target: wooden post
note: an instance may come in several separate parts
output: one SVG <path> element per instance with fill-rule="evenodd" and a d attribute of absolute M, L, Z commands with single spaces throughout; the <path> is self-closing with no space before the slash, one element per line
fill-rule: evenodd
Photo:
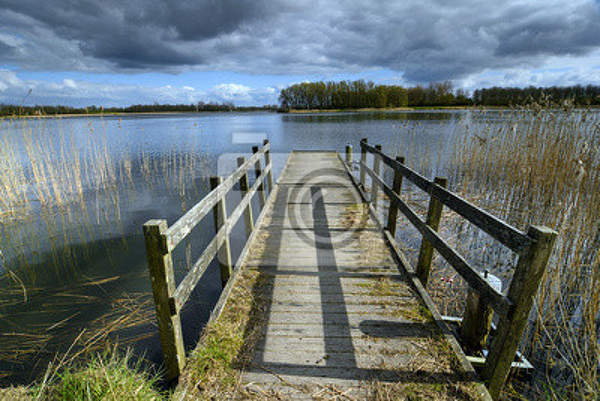
<path fill-rule="evenodd" d="M 366 191 L 366 172 L 365 167 L 367 160 L 367 153 L 366 149 L 361 146 L 361 156 L 360 177 L 360 184 L 362 187 L 363 191 Z M 361 142 L 367 143 L 367 138 L 362 138 Z"/>
<path fill-rule="evenodd" d="M 254 225 L 252 207 L 250 202 L 247 207 L 244 213 L 245 219 L 245 224 L 247 237 L 249 237 L 254 229 Z M 239 181 L 242 200 L 246 196 L 249 187 L 248 182 L 248 176 L 247 171 L 242 176 Z M 237 160 L 238 167 L 244 164 L 246 158 L 242 157 L 238 157 Z"/>
<path fill-rule="evenodd" d="M 352 170 L 352 146 L 350 145 L 346 145 L 345 149 L 346 163 L 350 169 L 351 172 Z"/>
<path fill-rule="evenodd" d="M 377 209 L 377 201 L 378 187 L 376 181 L 372 179 L 371 188 L 371 195 L 370 200 L 372 205 L 374 209 Z M 379 155 L 374 154 L 374 162 L 373 171 L 376 176 L 380 177 L 381 163 L 381 159 Z M 380 151 L 382 150 L 382 145 L 376 145 L 375 148 Z"/>
<path fill-rule="evenodd" d="M 217 254 L 220 267 L 222 286 L 224 287 L 230 276 L 232 271 L 232 262 L 229 238 L 227 235 L 223 244 L 219 249 Z M 216 204 L 213 208 L 214 224 L 216 233 L 218 233 L 221 228 L 225 223 L 227 219 L 225 196 L 223 196 Z M 210 177 L 210 182 L 211 190 L 213 190 L 222 183 L 222 177 Z"/>
<path fill-rule="evenodd" d="M 512 303 L 508 315 L 500 317 L 497 331 L 492 341 L 486 363 L 482 372 L 482 377 L 486 382 L 490 394 L 495 401 L 499 399 L 501 389 L 508 375 L 513 360 L 527 323 L 531 308 L 544 272 L 546 268 L 558 233 L 546 227 L 530 226 L 527 235 L 533 239 L 531 246 L 520 255 L 507 296 Z"/>
<path fill-rule="evenodd" d="M 144 224 L 143 229 L 145 241 L 148 265 L 158 324 L 161 346 L 163 353 L 167 379 L 171 380 L 176 378 L 180 375 L 185 364 L 185 353 L 179 312 L 172 313 L 171 306 L 171 299 L 176 289 L 171 252 L 168 251 L 166 233 L 168 227 L 166 220 L 150 220 Z"/>
<path fill-rule="evenodd" d="M 388 213 L 388 217 L 387 228 L 391 235 L 395 238 L 397 223 L 398 207 L 390 201 Z M 403 176 L 399 171 L 395 170 L 394 172 L 393 191 L 400 196 Z M 404 157 L 397 156 L 396 161 L 403 164 L 405 161 Z"/>
<path fill-rule="evenodd" d="M 484 349 L 492 322 L 493 311 L 487 302 L 485 302 L 475 290 L 469 288 L 466 300 L 466 305 L 460 329 L 463 344 L 470 353 L 478 352 Z M 484 274 L 484 278 L 488 278 L 487 270 Z"/>
<path fill-rule="evenodd" d="M 266 200 L 263 183 L 262 183 L 258 186 L 257 190 L 259 197 L 259 201 L 261 211 L 263 209 L 266 202 Z M 262 170 L 261 167 L 260 159 L 256 161 L 255 166 L 255 171 L 256 179 L 259 179 Z M 252 150 L 254 154 L 258 152 L 258 146 L 254 146 L 253 145 Z"/>
<path fill-rule="evenodd" d="M 426 287 L 430 271 L 433 254 L 433 246 L 423 237 L 421 244 L 416 271 L 417 276 L 420 280 L 424 287 Z M 430 199 L 426 220 L 426 224 L 430 226 L 434 231 L 438 231 L 443 204 L 432 195 Z M 434 183 L 445 188 L 447 184 L 447 179 L 442 177 L 435 177 Z"/>
<path fill-rule="evenodd" d="M 269 193 L 270 193 L 274 190 L 273 184 L 272 169 L 268 171 L 267 177 L 269 189 Z M 265 152 L 265 166 L 267 166 L 271 163 L 270 150 Z M 263 146 L 269 144 L 269 142 L 266 138 L 263 142 Z"/>

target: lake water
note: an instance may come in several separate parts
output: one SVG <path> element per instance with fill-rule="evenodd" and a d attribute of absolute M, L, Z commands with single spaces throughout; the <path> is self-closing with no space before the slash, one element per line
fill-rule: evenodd
<path fill-rule="evenodd" d="M 457 124 L 471 124 L 480 117 L 468 111 L 387 112 L 314 114 L 230 113 L 178 114 L 143 116 L 10 120 L 0 121 L 0 303 L 0 385 L 28 383 L 42 375 L 50 362 L 68 351 L 67 360 L 91 350 L 102 350 L 115 343 L 130 347 L 150 361 L 160 362 L 161 356 L 148 275 L 141 225 L 151 218 L 164 218 L 171 224 L 209 191 L 207 177 L 214 175 L 227 175 L 233 171 L 236 155 L 250 156 L 253 140 L 263 136 L 271 141 L 275 176 L 280 172 L 288 152 L 294 149 L 329 149 L 343 152 L 345 145 L 351 144 L 358 153 L 360 138 L 368 138 L 370 143 L 383 144 L 385 153 L 406 155 L 407 164 L 429 177 L 445 173 L 452 153 Z M 220 293 L 218 269 L 214 262 L 190 299 L 182 315 L 186 348 L 192 348 Z M 174 255 L 177 276 L 180 280 L 190 263 L 196 260 L 214 233 L 212 216 L 207 216 Z M 235 260 L 245 241 L 241 218 L 230 239 Z M 230 212 L 239 198 L 239 192 L 234 191 L 228 198 Z"/>

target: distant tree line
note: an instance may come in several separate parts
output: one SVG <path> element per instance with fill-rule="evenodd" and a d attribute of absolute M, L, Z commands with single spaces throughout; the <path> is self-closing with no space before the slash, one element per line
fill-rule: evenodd
<path fill-rule="evenodd" d="M 464 89 L 454 90 L 450 81 L 431 83 L 427 86 L 404 87 L 395 85 L 376 85 L 372 82 L 358 81 L 324 82 L 306 82 L 292 85 L 282 90 L 279 98 L 280 102 L 280 110 L 299 109 L 346 109 L 369 108 L 404 107 L 460 106 L 478 105 L 485 106 L 512 106 L 529 104 L 533 102 L 559 103 L 570 98 L 578 106 L 593 105 L 600 105 L 600 86 L 541 87 L 511 88 L 496 87 L 485 89 L 476 89 L 470 97 Z"/>
<path fill-rule="evenodd" d="M 471 97 L 462 89 L 454 90 L 450 81 L 431 83 L 426 86 L 404 87 L 396 85 L 376 85 L 371 81 L 358 80 L 354 81 L 327 82 L 321 81 L 295 84 L 281 90 L 279 100 L 281 105 L 249 106 L 236 106 L 232 103 L 161 104 L 144 105 L 140 104 L 123 107 L 112 107 L 90 106 L 80 108 L 60 105 L 48 106 L 22 106 L 10 104 L 0 104 L 0 116 L 22 116 L 76 114 L 167 112 L 219 112 L 242 111 L 286 111 L 290 109 L 345 109 L 368 108 L 407 107 L 464 106 L 476 105 L 483 106 L 508 106 L 525 105 L 534 102 L 545 104 L 556 104 L 568 99 L 578 106 L 600 105 L 600 86 L 589 85 L 585 86 L 580 85 L 564 87 L 528 87 L 524 88 L 504 87 L 495 87 L 475 90 Z"/>
<path fill-rule="evenodd" d="M 408 88 L 396 85 L 377 85 L 370 81 L 357 80 L 353 81 L 328 82 L 320 81 L 295 84 L 282 90 L 279 98 L 281 110 L 294 109 L 342 109 L 429 106 L 448 106 L 471 105 L 471 100 L 463 90 L 452 91 L 452 85 L 449 81 L 438 83 L 431 83 L 428 87 L 419 86 Z"/>
<path fill-rule="evenodd" d="M 236 106 L 232 103 L 209 103 L 199 102 L 195 104 L 171 104 L 133 105 L 125 107 L 112 107 L 90 106 L 80 108 L 60 105 L 54 106 L 24 106 L 5 104 L 0 104 L 0 116 L 31 116 L 69 114 L 79 114 L 124 113 L 168 112 L 220 112 L 243 111 L 277 111 L 278 105 L 252 106 Z"/>
<path fill-rule="evenodd" d="M 355 81 L 325 82 L 307 82 L 296 84 L 282 90 L 279 98 L 282 110 L 291 109 L 339 109 L 373 107 L 379 108 L 388 107 L 402 107 L 407 105 L 407 92 L 405 88 L 398 86 L 376 85 L 372 82 L 366 82 L 362 80 Z"/>
<path fill-rule="evenodd" d="M 600 105 L 600 86 L 587 85 L 587 86 L 576 85 L 576 86 L 559 87 L 555 86 L 549 87 L 535 87 L 531 86 L 524 88 L 496 87 L 474 90 L 472 99 L 475 104 L 485 106 L 508 106 L 528 104 L 532 102 L 543 103 L 547 102 L 554 103 L 560 103 L 565 100 L 572 100 L 575 104 L 580 106 L 595 105 Z"/>

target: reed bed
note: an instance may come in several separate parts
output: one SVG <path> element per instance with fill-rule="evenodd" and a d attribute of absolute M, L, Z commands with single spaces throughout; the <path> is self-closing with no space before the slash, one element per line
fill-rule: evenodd
<path fill-rule="evenodd" d="M 535 302 L 521 347 L 536 368 L 531 378 L 515 377 L 506 387 L 503 395 L 505 399 L 596 400 L 600 391 L 600 206 L 600 115 L 596 109 L 576 109 L 572 103 L 551 104 L 543 99 L 541 104 L 501 111 L 474 110 L 464 113 L 447 137 L 450 157 L 443 160 L 444 149 L 430 149 L 415 138 L 418 126 L 399 125 L 397 137 L 388 145 L 398 148 L 398 155 L 408 155 L 406 164 L 427 177 L 448 176 L 450 189 L 525 232 L 529 224 L 550 226 L 560 234 Z M 499 277 L 507 289 L 518 257 L 452 211 L 444 208 L 440 235 L 474 265 Z M 428 290 L 443 315 L 462 316 L 468 285 L 440 256 L 435 255 Z M 397 238 L 412 263 L 416 263 L 422 235 L 402 216 L 398 222 Z M 403 189 L 403 198 L 421 217 L 425 217 L 430 196 L 406 182 Z M 385 179 L 390 184 L 394 173 L 386 168 Z M 380 212 L 387 210 L 387 200 L 382 196 Z"/>
<path fill-rule="evenodd" d="M 131 271 L 132 265 L 123 266 L 123 258 L 132 240 L 138 248 L 141 242 L 141 229 L 131 233 L 131 208 L 144 194 L 155 191 L 179 201 L 183 211 L 207 189 L 200 180 L 207 168 L 207 159 L 197 138 L 188 138 L 185 150 L 165 148 L 159 154 L 140 145 L 119 146 L 121 142 L 135 143 L 121 124 L 108 126 L 103 119 L 91 119 L 85 126 L 69 125 L 66 130 L 60 119 L 36 120 L 2 119 L 0 123 L 0 360 L 12 366 L 33 367 L 33 371 L 44 370 L 44 364 L 84 327 L 85 331 L 70 354 L 68 363 L 99 350 L 109 341 L 119 338 L 119 344 L 132 344 L 148 335 L 149 330 L 141 329 L 154 323 L 154 310 L 150 292 L 140 292 L 135 282 L 145 279 L 145 275 L 135 280 L 122 274 Z M 10 377 L 13 372 L 0 371 L 0 377 Z M 127 282 L 133 283 L 134 292 L 126 290 Z"/>
<path fill-rule="evenodd" d="M 477 204 L 523 230 L 530 224 L 545 225 L 557 230 L 559 235 L 549 266 L 539 290 L 522 345 L 537 369 L 532 381 L 514 381 L 505 394 L 509 398 L 529 398 L 596 400 L 600 391 L 600 202 L 600 117 L 597 111 L 577 109 L 567 102 L 558 106 L 546 103 L 502 112 L 497 119 L 492 119 L 483 111 L 474 113 L 459 124 L 449 175 L 452 187 Z M 470 224 L 456 223 L 446 234 L 462 253 L 479 266 L 504 279 L 506 289 L 517 258 Z M 438 274 L 432 285 L 444 312 L 461 315 L 462 303 L 447 294 L 463 293 L 466 287 L 462 281 L 449 276 L 442 263 L 438 263 Z M 444 221 L 460 221 L 450 213 L 446 213 Z"/>

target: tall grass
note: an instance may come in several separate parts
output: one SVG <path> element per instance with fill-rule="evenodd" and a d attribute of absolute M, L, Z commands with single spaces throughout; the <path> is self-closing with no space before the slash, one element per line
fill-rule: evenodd
<path fill-rule="evenodd" d="M 17 135 L 0 135 L 0 227 L 2 236 L 0 246 L 4 260 L 2 267 L 28 274 L 27 281 L 35 282 L 37 272 L 32 272 L 28 267 L 47 262 L 35 257 L 42 254 L 40 246 L 47 245 L 52 256 L 52 266 L 59 281 L 64 270 L 79 264 L 77 258 L 69 252 L 69 244 L 87 244 L 97 239 L 101 231 L 108 227 L 112 234 L 126 235 L 123 229 L 122 203 L 135 201 L 136 192 L 158 185 L 179 198 L 184 208 L 188 197 L 199 194 L 194 177 L 207 166 L 203 153 L 193 151 L 183 152 L 174 150 L 160 155 L 152 154 L 141 147 L 138 152 L 121 148 L 117 154 L 111 147 L 111 135 L 127 135 L 122 132 L 101 132 L 103 125 L 89 122 L 87 136 L 74 132 L 65 132 L 60 124 L 52 124 L 46 120 L 2 120 L 0 124 L 0 131 L 17 132 Z M 22 269 L 15 269 L 13 260 L 21 260 Z"/>
<path fill-rule="evenodd" d="M 17 364 L 33 364 L 55 351 L 75 330 L 71 325 L 88 329 L 75 354 L 82 355 L 103 346 L 106 339 L 119 333 L 122 342 L 134 342 L 148 333 L 126 335 L 121 331 L 148 324 L 153 320 L 153 305 L 148 293 L 128 292 L 114 285 L 117 280 L 132 280 L 131 275 L 140 274 L 129 266 L 120 266 L 122 253 L 127 252 L 128 243 L 136 234 L 141 243 L 141 229 L 131 233 L 131 216 L 126 214 L 144 193 L 155 191 L 180 201 L 183 210 L 206 189 L 197 185 L 196 177 L 204 175 L 207 160 L 194 137 L 184 151 L 167 148 L 162 154 L 153 153 L 129 139 L 130 146 L 115 149 L 115 140 L 130 134 L 120 127 L 108 129 L 103 119 L 89 119 L 86 132 L 79 130 L 77 125 L 70 131 L 64 128 L 61 120 L 3 119 L 0 123 L 0 318 L 3 326 L 0 332 L 0 361 Z M 95 271 L 88 268 L 93 259 L 103 258 L 102 271 Z M 100 298 L 102 291 L 113 291 Z M 94 314 L 86 315 L 86 310 L 95 310 Z M 0 372 L 1 377 L 13 372 Z M 98 305 L 107 307 L 99 312 Z"/>
<path fill-rule="evenodd" d="M 523 345 L 539 370 L 531 386 L 519 390 L 532 396 L 556 400 L 565 397 L 584 400 L 597 399 L 600 390 L 600 119 L 597 111 L 576 109 L 568 102 L 559 106 L 547 104 L 534 104 L 529 107 L 506 111 L 496 120 L 488 120 L 485 113 L 472 115 L 473 119 L 461 125 L 462 133 L 457 140 L 451 170 L 455 188 L 498 216 L 523 229 L 529 224 L 546 225 L 558 231 L 559 235 L 548 269 L 538 293 Z M 467 251 L 472 254 L 486 252 L 496 256 L 480 260 L 485 268 L 501 276 L 511 277 L 515 257 L 505 257 L 502 249 L 477 235 L 472 227 L 463 227 L 461 235 L 477 240 Z"/>

